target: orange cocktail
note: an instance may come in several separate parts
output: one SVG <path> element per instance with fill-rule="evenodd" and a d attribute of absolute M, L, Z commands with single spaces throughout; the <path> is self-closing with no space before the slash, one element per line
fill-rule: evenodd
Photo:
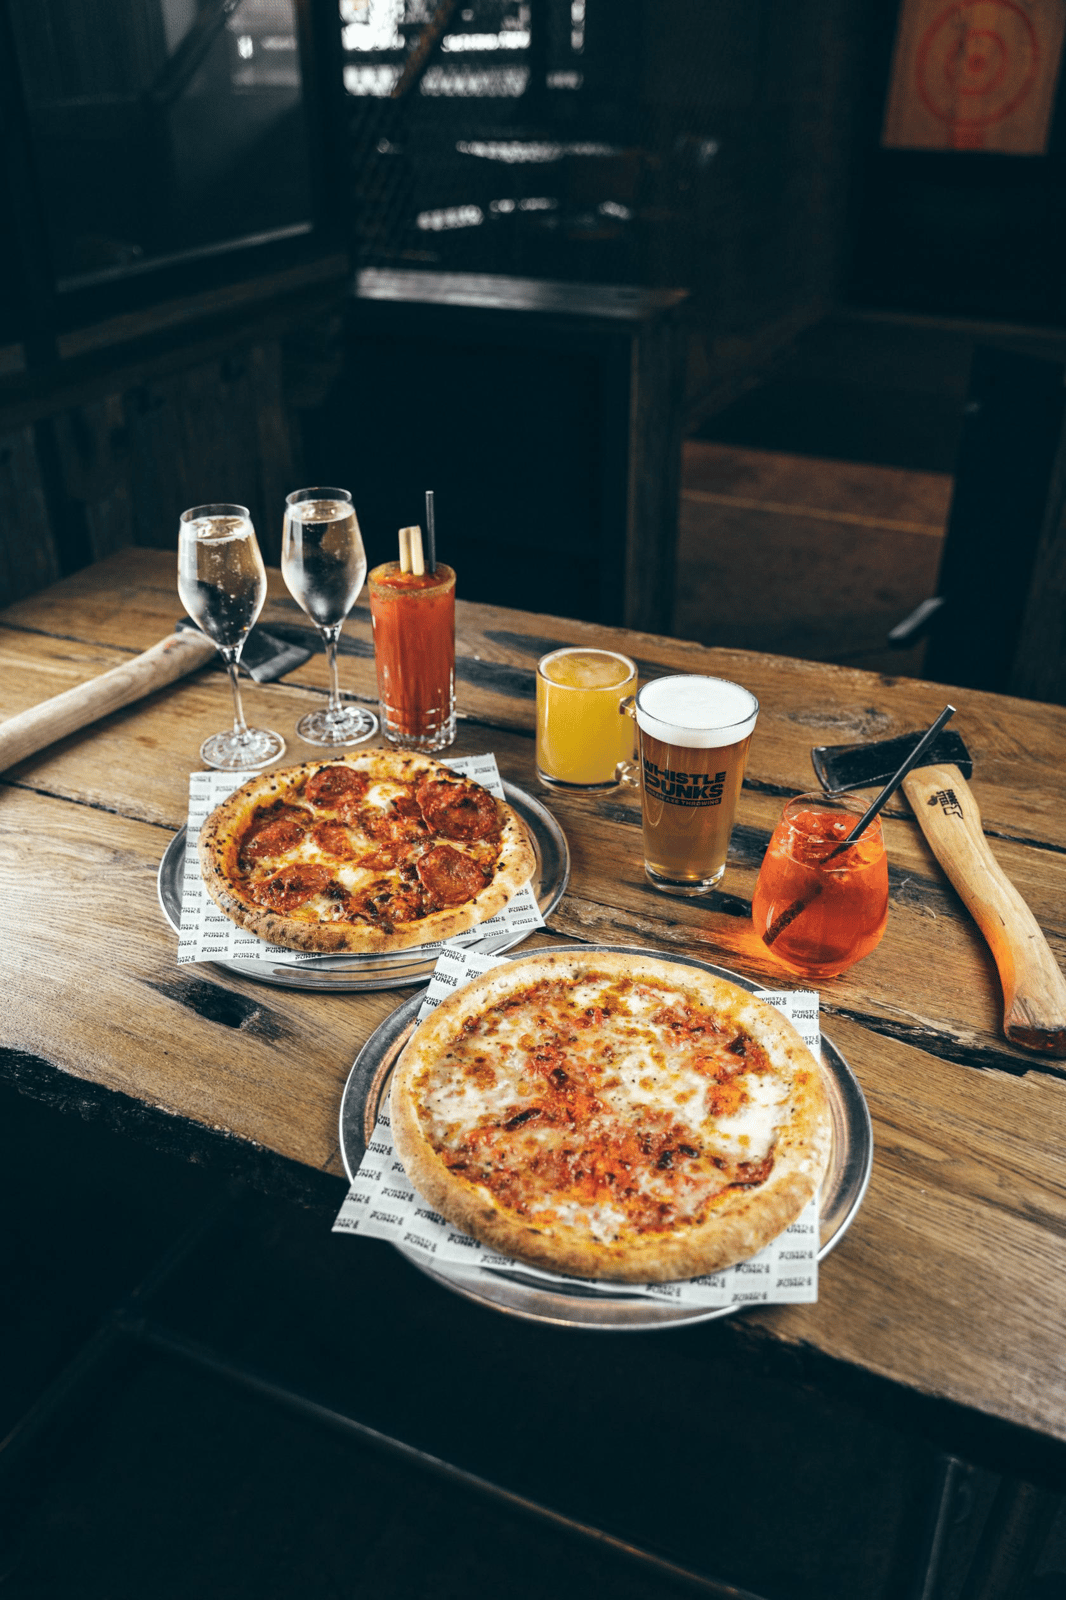
<path fill-rule="evenodd" d="M 451 567 L 439 562 L 434 572 L 403 572 L 398 561 L 378 565 L 369 576 L 368 585 L 374 636 L 374 647 L 382 725 L 388 739 L 401 747 L 427 751 L 443 749 L 454 741 L 456 726 L 454 686 L 454 623 L 455 573 Z"/>
<path fill-rule="evenodd" d="M 875 818 L 855 843 L 840 848 L 866 808 L 848 796 L 833 799 L 810 793 L 789 801 L 773 834 L 759 874 L 752 905 L 753 926 L 772 957 L 789 970 L 814 980 L 836 976 L 874 950 L 885 931 L 888 908 L 888 870 L 880 819 Z"/>

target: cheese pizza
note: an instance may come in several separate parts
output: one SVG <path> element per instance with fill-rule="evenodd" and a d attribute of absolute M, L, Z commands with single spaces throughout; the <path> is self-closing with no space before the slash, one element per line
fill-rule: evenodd
<path fill-rule="evenodd" d="M 482 787 L 421 754 L 372 749 L 356 755 L 269 772 L 248 781 L 213 812 L 200 832 L 199 855 L 204 882 L 215 904 L 234 921 L 272 943 L 301 951 L 371 953 L 391 951 L 452 937 L 492 917 L 530 879 L 535 863 L 533 848 L 515 811 Z"/>
<path fill-rule="evenodd" d="M 421 1024 L 399 1060 L 391 1089 L 391 1121 L 396 1150 L 415 1189 L 448 1220 L 498 1251 L 544 1268 L 589 1278 L 655 1283 L 711 1273 L 755 1254 L 792 1222 L 820 1187 L 830 1155 L 831 1120 L 821 1067 L 790 1023 L 754 995 L 706 972 L 649 955 L 569 949 L 533 954 L 492 970 L 453 994 Z"/>

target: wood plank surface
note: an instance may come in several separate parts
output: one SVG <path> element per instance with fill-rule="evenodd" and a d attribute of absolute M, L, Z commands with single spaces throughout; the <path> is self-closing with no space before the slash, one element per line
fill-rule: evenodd
<path fill-rule="evenodd" d="M 874 1115 L 876 1155 L 870 1192 L 849 1234 L 824 1265 L 817 1306 L 772 1309 L 749 1318 L 774 1338 L 1057 1440 L 1066 1440 L 1066 1371 L 1062 1370 L 1059 1287 L 1066 1260 L 1066 1065 L 1023 1053 L 1002 1038 L 998 979 L 984 944 L 901 802 L 885 818 L 892 880 L 889 930 L 875 953 L 821 991 L 826 1030 L 854 1068 Z M 129 1096 L 139 1105 L 321 1174 L 339 1173 L 336 1127 L 341 1087 L 360 1044 L 407 992 L 333 996 L 270 988 L 205 965 L 177 968 L 174 939 L 156 903 L 155 875 L 166 843 L 183 819 L 200 740 L 230 719 L 226 677 L 209 668 L 30 759 L 0 778 L 0 912 L 7 992 L 0 1060 L 32 1092 L 32 1067 Z M 663 898 L 643 877 L 637 790 L 625 787 L 599 796 L 546 795 L 572 848 L 572 882 L 543 939 L 580 938 L 689 952 L 780 984 L 751 933 L 750 898 L 766 841 L 787 795 L 812 787 L 811 744 L 885 737 L 928 722 L 950 692 L 976 765 L 973 783 L 997 857 L 1032 907 L 1060 961 L 1066 960 L 1066 710 L 915 682 L 460 603 L 458 629 L 459 754 L 494 749 L 504 776 L 535 793 L 533 665 L 556 642 L 592 640 L 628 650 L 646 675 L 669 670 L 713 671 L 749 684 L 762 704 L 726 876 L 719 891 L 696 903 Z M 0 614 L 0 715 L 10 715 L 155 643 L 177 618 L 172 556 L 128 550 Z M 247 714 L 283 732 L 293 761 L 315 754 L 291 733 L 297 717 L 326 689 L 321 655 L 279 684 L 246 688 Z M 368 620 L 362 607 L 346 629 L 343 684 L 371 703 L 376 697 Z M 296 635 L 304 620 L 274 573 L 264 624 Z"/>

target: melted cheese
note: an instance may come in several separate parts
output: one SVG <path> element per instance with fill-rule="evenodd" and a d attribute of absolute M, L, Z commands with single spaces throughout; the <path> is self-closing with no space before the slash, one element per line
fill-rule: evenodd
<path fill-rule="evenodd" d="M 722 1192 L 772 1156 L 779 1128 L 791 1111 L 789 1079 L 768 1070 L 760 1050 L 735 1030 L 718 1031 L 711 1017 L 662 988 L 593 977 L 569 986 L 548 982 L 531 991 L 520 1006 L 490 1008 L 419 1076 L 417 1095 L 423 1130 L 451 1168 L 536 1224 L 581 1224 L 596 1240 L 610 1240 L 629 1227 L 641 1231 L 701 1220 Z"/>
<path fill-rule="evenodd" d="M 413 790 L 401 783 L 387 780 L 380 780 L 370 784 L 360 804 L 385 811 L 397 799 L 403 796 L 409 796 Z"/>

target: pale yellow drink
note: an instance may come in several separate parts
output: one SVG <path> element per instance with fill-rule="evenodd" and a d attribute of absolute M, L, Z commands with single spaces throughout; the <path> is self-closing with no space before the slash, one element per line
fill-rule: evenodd
<path fill-rule="evenodd" d="M 622 768 L 634 759 L 635 724 L 626 711 L 626 702 L 636 692 L 637 668 L 629 658 L 611 651 L 574 647 L 553 652 L 539 660 L 537 671 L 537 729 L 536 758 L 538 774 L 545 783 L 563 787 L 588 788 L 612 787 L 620 781 Z"/>

